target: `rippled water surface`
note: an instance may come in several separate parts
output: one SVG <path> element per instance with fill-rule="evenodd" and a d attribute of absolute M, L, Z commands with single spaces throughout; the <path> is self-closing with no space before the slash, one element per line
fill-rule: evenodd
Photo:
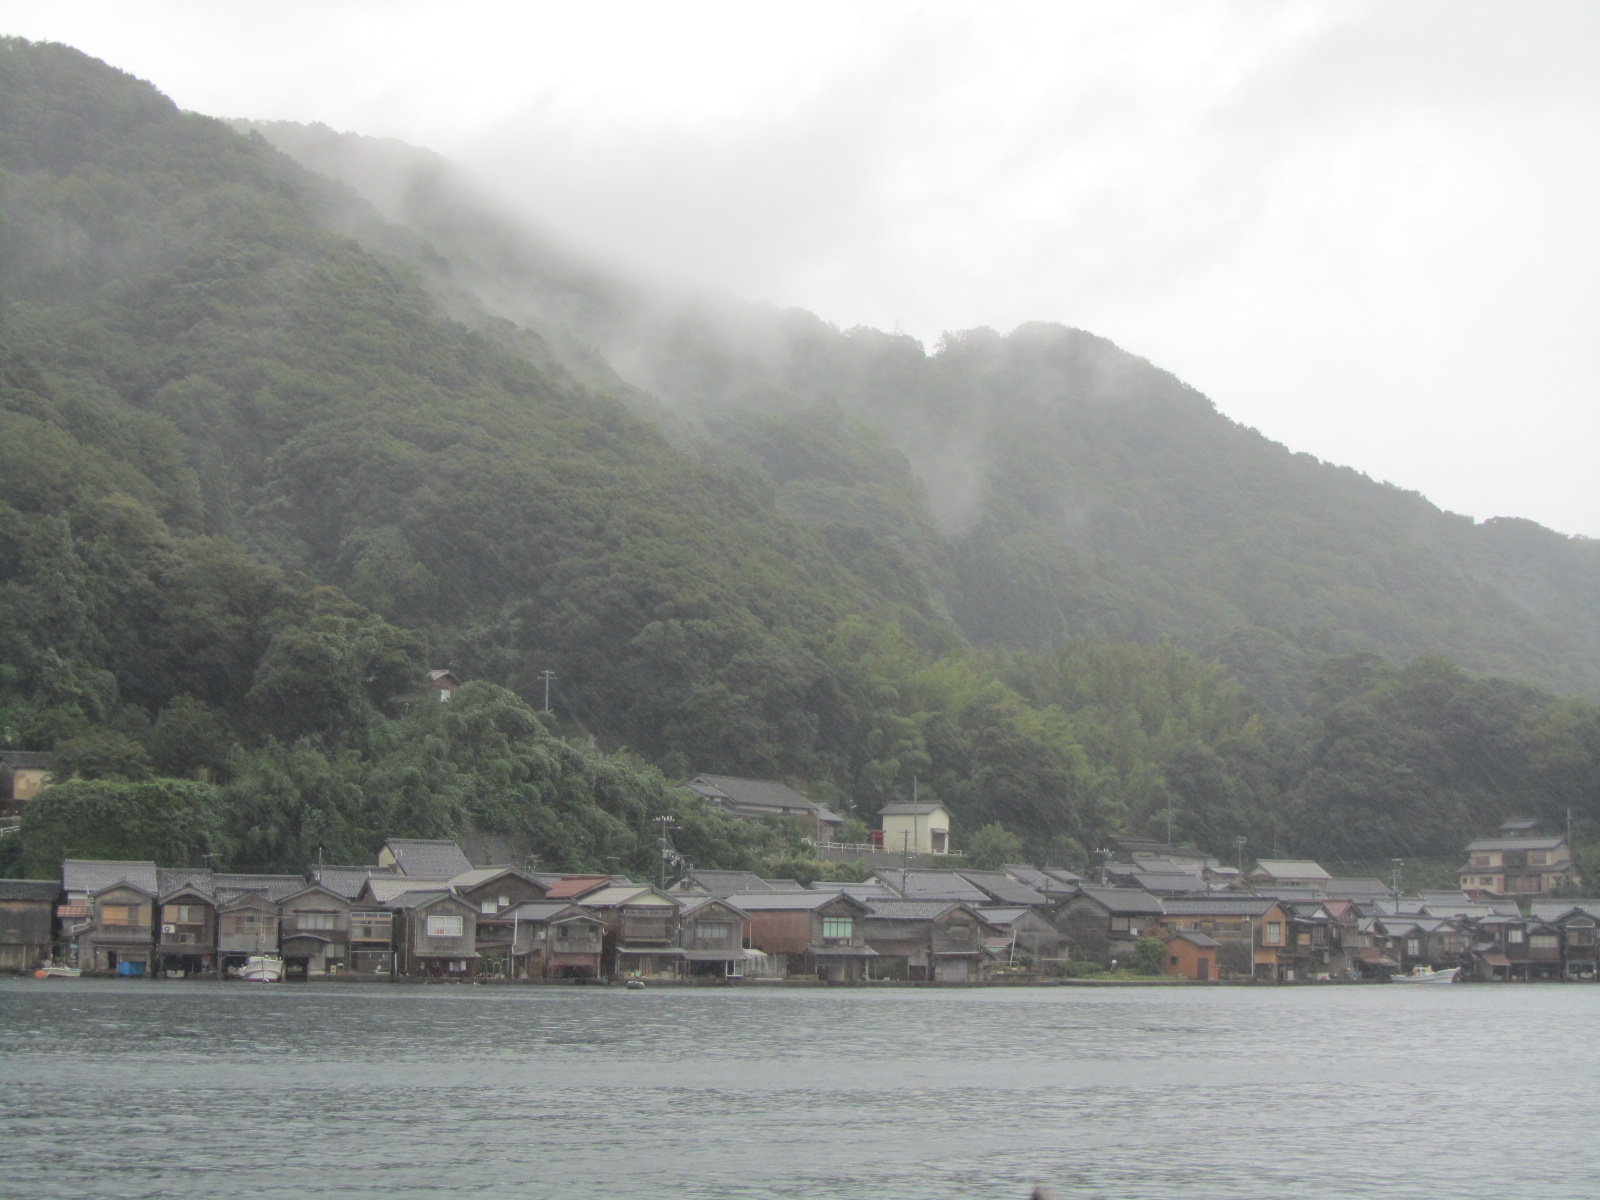
<path fill-rule="evenodd" d="M 10 1197 L 266 1197 L 337 1196 L 674 1197 L 1017 1198 L 1042 1181 L 1061 1197 L 1190 1198 L 1600 1196 L 1600 987 L 1581 985 L 1409 987 L 925 990 L 706 990 L 64 981 L 0 981 L 0 1194 Z"/>

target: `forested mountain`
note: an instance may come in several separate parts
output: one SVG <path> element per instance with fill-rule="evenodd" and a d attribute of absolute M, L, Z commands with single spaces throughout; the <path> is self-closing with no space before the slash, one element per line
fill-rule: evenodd
<path fill-rule="evenodd" d="M 1476 527 L 1410 496 L 1266 443 L 1170 376 L 1086 333 L 1051 327 L 951 335 L 931 357 L 916 342 L 720 298 L 674 297 L 494 217 L 436 158 L 316 131 L 266 127 L 271 139 L 179 110 L 147 85 L 67 48 L 7 40 L 0 57 L 0 744 L 49 751 L 78 776 L 30 808 L 18 853 L 37 871 L 66 849 L 275 865 L 368 856 L 381 836 L 498 831 L 555 867 L 652 867 L 651 815 L 676 813 L 681 850 L 702 865 L 740 865 L 793 850 L 785 835 L 710 814 L 671 783 L 697 770 L 784 777 L 862 817 L 916 786 L 948 802 L 963 834 L 1002 825 L 1036 855 L 1074 860 L 1108 834 L 1163 824 L 1221 850 L 1234 838 L 1332 857 L 1449 852 L 1504 811 L 1600 820 L 1600 711 L 1580 697 L 1600 679 L 1597 546 L 1510 521 Z M 409 701 L 423 668 L 449 664 L 471 681 L 448 706 Z M 553 714 L 533 711 L 543 670 L 556 671 Z"/>

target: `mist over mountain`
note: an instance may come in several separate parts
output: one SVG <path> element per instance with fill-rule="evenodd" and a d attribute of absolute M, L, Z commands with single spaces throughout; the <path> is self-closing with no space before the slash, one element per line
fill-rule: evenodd
<path fill-rule="evenodd" d="M 1369 651 L 1402 661 L 1421 653 L 1446 653 L 1466 666 L 1582 693 L 1600 690 L 1600 544 L 1503 517 L 1477 525 L 1413 494 L 1280 446 L 1220 415 L 1211 402 L 1166 372 L 1087 332 L 1039 324 L 1002 336 L 984 329 L 948 333 L 931 356 L 914 340 L 863 328 L 839 331 L 811 314 L 647 284 L 601 264 L 587 264 L 554 235 L 498 210 L 442 159 L 408 147 L 309 126 L 260 125 L 272 143 L 315 170 L 339 179 L 443 256 L 417 259 L 440 289 L 468 292 L 489 312 L 540 332 L 572 370 L 635 384 L 715 443 L 756 453 L 779 487 L 779 507 L 812 524 L 845 513 L 870 523 L 872 476 L 894 477 L 899 461 L 849 463 L 853 455 L 818 455 L 815 440 L 848 441 L 851 423 L 867 425 L 909 464 L 926 493 L 926 513 L 945 537 L 938 547 L 894 501 L 875 523 L 913 526 L 910 539 L 965 635 L 980 643 L 1039 646 L 1080 634 L 1147 641 L 1171 635 L 1199 649 L 1250 629 L 1267 630 L 1321 653 Z"/>
<path fill-rule="evenodd" d="M 931 354 L 913 339 L 630 276 L 498 211 L 436 155 L 309 126 L 234 127 L 176 109 L 152 88 L 70 49 L 0 42 L 0 585 L 0 743 L 52 751 L 81 777 L 51 790 L 21 840 L 31 868 L 82 838 L 91 811 L 106 853 L 146 852 L 170 805 L 197 831 L 168 856 L 207 852 L 261 867 L 368 853 L 378 837 L 490 829 L 557 866 L 651 868 L 650 815 L 675 811 L 698 863 L 739 865 L 794 852 L 793 839 L 709 815 L 672 785 L 697 770 L 789 778 L 858 817 L 916 787 L 948 804 L 963 836 L 1000 825 L 1036 857 L 1075 860 L 1108 834 L 1163 827 L 1221 850 L 1235 837 L 1335 858 L 1447 852 L 1506 810 L 1600 822 L 1600 609 L 1600 546 L 1511 520 L 1476 525 L 1406 493 L 1268 442 L 1167 373 L 1087 332 L 1046 325 L 949 333 Z M 447 706 L 414 703 L 422 669 L 449 664 L 471 683 Z M 535 712 L 544 671 L 555 671 L 554 713 Z"/>

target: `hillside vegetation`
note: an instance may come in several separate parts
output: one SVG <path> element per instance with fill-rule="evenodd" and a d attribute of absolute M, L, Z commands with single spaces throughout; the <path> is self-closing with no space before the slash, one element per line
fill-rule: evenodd
<path fill-rule="evenodd" d="M 678 850 L 701 865 L 747 865 L 794 850 L 792 835 L 717 816 L 673 784 L 695 770 L 789 778 L 859 818 L 916 787 L 948 803 L 961 835 L 1002 824 L 1036 857 L 1073 861 L 1109 834 L 1163 828 L 1223 851 L 1242 833 L 1254 849 L 1342 858 L 1448 853 L 1512 809 L 1600 832 L 1600 661 L 1597 547 L 1514 521 L 1475 526 L 1409 495 L 1284 450 L 1231 423 L 1174 378 L 1088 334 L 1049 326 L 950 335 L 932 356 L 908 338 L 834 329 L 807 315 L 653 291 L 495 218 L 434 158 L 306 130 L 244 131 L 179 110 L 147 85 L 62 46 L 0 44 L 0 744 L 51 751 L 74 778 L 31 807 L 12 856 L 42 874 L 67 850 L 276 867 L 368 857 L 381 836 L 496 831 L 552 866 L 654 870 L 651 816 L 676 814 Z M 449 705 L 417 701 L 422 669 L 449 664 L 469 682 Z M 556 672 L 552 714 L 534 711 L 545 669 Z"/>

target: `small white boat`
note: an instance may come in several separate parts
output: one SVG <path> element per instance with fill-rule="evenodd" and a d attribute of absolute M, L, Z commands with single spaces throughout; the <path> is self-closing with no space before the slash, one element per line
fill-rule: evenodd
<path fill-rule="evenodd" d="M 252 955 L 238 974 L 240 978 L 248 981 L 269 983 L 282 981 L 284 977 L 284 963 L 282 958 L 276 954 Z"/>
<path fill-rule="evenodd" d="M 1410 974 L 1395 974 L 1390 977 L 1392 982 L 1401 983 L 1422 983 L 1447 984 L 1455 981 L 1459 968 L 1451 968 L 1444 970 L 1435 970 L 1418 965 Z"/>
<path fill-rule="evenodd" d="M 34 977 L 40 979 L 65 978 L 79 978 L 82 974 L 81 969 L 63 965 L 47 964 L 37 969 L 34 973 Z"/>

